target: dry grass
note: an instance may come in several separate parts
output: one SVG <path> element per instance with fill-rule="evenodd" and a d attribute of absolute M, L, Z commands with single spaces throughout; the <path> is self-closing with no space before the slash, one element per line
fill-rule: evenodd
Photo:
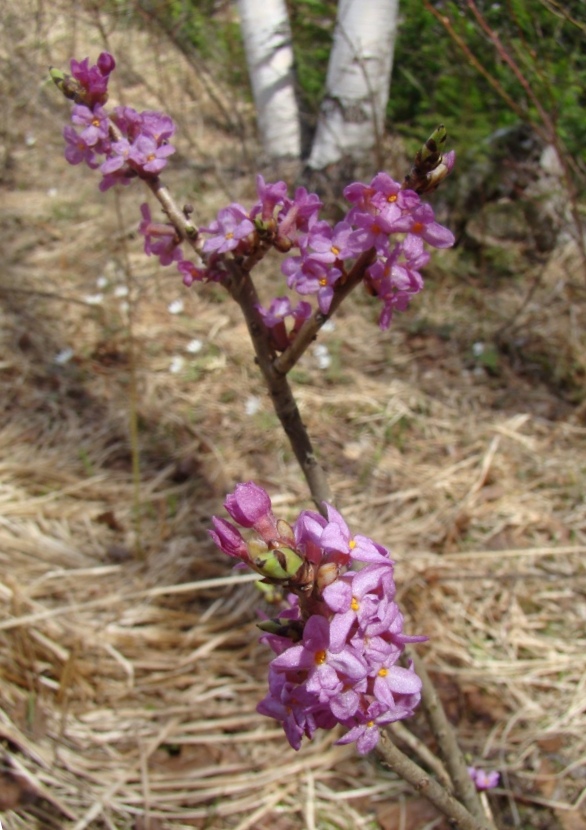
<path fill-rule="evenodd" d="M 254 478 L 267 486 L 284 516 L 308 505 L 305 487 L 254 371 L 244 326 L 218 289 L 185 291 L 177 278 L 143 257 L 134 234 L 141 195 L 131 190 L 120 198 L 100 196 L 90 171 L 68 168 L 61 156 L 60 133 L 66 109 L 41 79 L 47 62 L 62 66 L 69 54 L 96 54 L 102 46 L 92 13 L 68 13 L 12 3 L 0 52 L 5 67 L 21 66 L 19 81 L 4 71 L 3 132 L 5 160 L 2 206 L 0 481 L 0 729 L 4 760 L 0 794 L 7 830 L 32 827 L 95 828 L 389 828 L 388 806 L 405 798 L 405 788 L 371 758 L 361 759 L 326 733 L 294 754 L 272 723 L 254 713 L 263 693 L 268 652 L 256 643 L 256 593 L 246 577 L 233 576 L 206 536 L 209 520 L 234 482 Z M 446 254 L 420 303 L 386 335 L 372 325 L 373 307 L 361 299 L 347 307 L 326 340 L 334 361 L 328 371 L 317 370 L 311 353 L 294 373 L 304 418 L 330 470 L 333 490 L 351 525 L 392 547 L 411 630 L 430 635 L 424 650 L 470 760 L 503 771 L 502 785 L 491 805 L 508 827 L 585 828 L 586 669 L 586 433 L 580 407 L 511 365 L 495 377 L 470 364 L 467 348 L 495 325 L 486 308 L 504 319 L 521 304 L 526 288 L 518 282 L 496 288 L 474 319 L 487 289 L 443 276 L 455 263 Z M 164 42 L 104 20 L 130 104 L 168 107 L 182 121 L 182 155 L 166 179 L 208 219 L 226 198 L 250 199 L 251 183 L 229 133 L 214 124 L 214 102 L 195 72 Z M 569 303 L 554 256 L 524 319 L 543 338 L 579 355 L 584 329 L 584 306 Z M 141 457 L 140 508 L 136 510 L 128 431 L 132 392 L 124 291 L 130 290 Z M 94 304 L 97 277 L 108 278 L 100 304 Z M 416 736 L 429 740 L 420 716 L 412 724 Z M 167 305 L 181 297 L 184 311 L 171 316 Z M 447 320 L 456 328 L 451 339 L 437 333 Z M 260 409 L 249 416 L 244 404 L 255 395 Z M 66 346 L 74 351 L 68 363 L 54 361 Z M 194 337 L 203 343 L 197 355 L 185 350 Z M 179 372 L 168 371 L 177 355 L 185 361 Z"/>

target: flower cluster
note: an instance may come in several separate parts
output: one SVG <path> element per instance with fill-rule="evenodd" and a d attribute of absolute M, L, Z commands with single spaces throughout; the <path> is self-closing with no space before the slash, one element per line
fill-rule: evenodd
<path fill-rule="evenodd" d="M 80 62 L 71 59 L 72 77 L 58 76 L 56 81 L 66 95 L 75 101 L 72 111 L 72 126 L 66 126 L 63 133 L 66 142 L 65 157 L 69 163 L 75 165 L 83 162 L 93 169 L 99 168 L 103 176 L 100 185 L 102 191 L 118 183 L 127 185 L 133 177 L 139 176 L 143 178 L 156 177 L 166 165 L 168 157 L 176 150 L 169 142 L 175 131 L 175 124 L 167 114 L 154 111 L 138 112 L 129 106 L 117 106 L 110 113 L 103 109 L 108 97 L 107 92 L 109 76 L 115 66 L 114 58 L 108 52 L 102 52 L 99 57 L 96 65 L 90 66 L 87 58 Z"/>
<path fill-rule="evenodd" d="M 365 257 L 359 276 L 369 293 L 381 300 L 380 328 L 388 329 L 394 312 L 407 309 L 410 299 L 424 287 L 420 269 L 427 264 L 430 256 L 424 245 L 445 249 L 454 243 L 453 233 L 435 221 L 432 207 L 421 202 L 420 195 L 381 171 L 367 184 L 356 182 L 345 188 L 344 196 L 351 205 L 343 219 L 334 225 L 318 217 L 322 204 L 318 196 L 299 186 L 291 199 L 285 182 L 267 183 L 260 174 L 257 178 L 257 200 L 249 210 L 235 202 L 221 209 L 209 226 L 198 229 L 204 238 L 200 245 L 203 261 L 195 263 L 183 256 L 177 231 L 172 225 L 153 222 L 147 205 L 141 207 L 143 218 L 138 230 L 145 237 L 144 252 L 159 257 L 162 265 L 176 264 L 186 286 L 203 281 L 221 281 L 227 278 L 226 258 L 248 260 L 247 267 L 272 247 L 286 256 L 281 267 L 288 288 L 304 297 L 315 295 L 319 311 L 325 316 L 330 312 L 337 288 L 345 283 L 361 255 Z M 103 51 L 95 65 L 89 66 L 89 59 L 71 61 L 71 76 L 52 69 L 51 75 L 64 94 L 73 100 L 72 123 L 64 128 L 65 156 L 70 164 L 84 163 L 102 173 L 101 191 L 117 184 L 128 185 L 133 178 L 152 179 L 158 176 L 175 148 L 169 143 L 175 132 L 175 123 L 163 112 L 147 111 L 139 112 L 128 106 L 118 106 L 106 112 L 109 76 L 115 67 L 114 57 Z M 267 309 L 258 308 L 275 350 L 284 352 L 313 310 L 304 299 L 295 308 L 287 297 L 278 296 Z M 433 189 L 452 169 L 456 158 L 452 152 L 442 155 L 436 140 L 429 139 L 408 181 L 423 191 Z M 433 154 L 426 146 L 433 144 Z"/>
<path fill-rule="evenodd" d="M 261 638 L 276 654 L 269 667 L 269 692 L 257 707 L 259 712 L 280 721 L 291 746 L 298 750 L 304 735 L 310 739 L 318 728 L 329 729 L 340 723 L 350 730 L 337 743 L 355 742 L 361 755 L 377 746 L 380 726 L 411 716 L 420 699 L 421 681 L 411 667 L 397 665 L 406 643 L 423 641 L 427 638 L 403 634 L 403 617 L 395 601 L 393 566 L 388 550 L 364 535 L 352 536 L 344 519 L 331 505 L 326 505 L 327 518 L 313 511 L 302 511 L 292 526 L 274 516 L 268 493 L 252 482 L 238 485 L 224 505 L 236 525 L 255 531 L 255 537 L 247 542 L 234 524 L 214 516 L 212 538 L 223 552 L 260 573 L 269 583 L 280 584 L 289 589 L 288 606 L 277 618 L 260 624 L 265 633 Z"/>
<path fill-rule="evenodd" d="M 423 243 L 438 248 L 450 247 L 455 241 L 452 232 L 436 222 L 432 208 L 423 202 L 415 191 L 404 189 L 386 173 L 378 173 L 369 184 L 354 183 L 345 188 L 344 194 L 351 206 L 343 220 L 333 225 L 319 218 L 321 203 L 317 196 L 300 186 L 292 199 L 287 194 L 287 186 L 283 181 L 268 185 L 260 174 L 257 178 L 258 200 L 248 212 L 241 204 L 233 203 L 219 212 L 216 221 L 199 230 L 208 235 L 202 252 L 244 257 L 253 253 L 261 242 L 289 254 L 281 267 L 289 288 L 302 295 L 315 295 L 319 309 L 324 314 L 329 313 L 336 286 L 347 278 L 352 263 L 362 254 L 371 252 L 373 261 L 365 271 L 364 282 L 369 292 L 380 299 L 383 305 L 379 320 L 380 328 L 388 328 L 395 310 L 405 310 L 412 296 L 420 291 L 424 285 L 420 270 L 431 258 Z M 273 313 L 261 312 L 272 333 L 276 348 L 283 349 L 293 338 L 296 328 L 284 339 L 282 318 L 273 324 L 268 321 Z M 449 173 L 454 163 L 454 153 L 443 156 L 443 164 Z M 287 313 L 297 319 L 291 310 Z"/>
<path fill-rule="evenodd" d="M 138 231 L 144 238 L 144 251 L 149 256 L 153 255 L 158 257 L 162 265 L 168 265 L 173 262 L 180 261 L 182 256 L 178 242 L 177 233 L 173 225 L 166 223 L 153 222 L 149 205 L 144 202 L 141 206 L 142 221 L 139 226 Z"/>

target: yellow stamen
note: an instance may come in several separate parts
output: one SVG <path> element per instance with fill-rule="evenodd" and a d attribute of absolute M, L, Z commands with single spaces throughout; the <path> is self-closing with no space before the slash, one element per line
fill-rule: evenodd
<path fill-rule="evenodd" d="M 351 603 L 351 609 L 355 612 L 359 611 L 360 606 L 358 600 L 354 597 L 353 596 Z"/>
<path fill-rule="evenodd" d="M 321 650 L 316 652 L 314 658 L 316 665 L 322 665 L 326 660 L 326 652 L 325 650 Z"/>
<path fill-rule="evenodd" d="M 424 225 L 420 222 L 415 222 L 412 227 L 411 229 L 411 233 L 419 234 L 420 233 L 424 230 Z"/>

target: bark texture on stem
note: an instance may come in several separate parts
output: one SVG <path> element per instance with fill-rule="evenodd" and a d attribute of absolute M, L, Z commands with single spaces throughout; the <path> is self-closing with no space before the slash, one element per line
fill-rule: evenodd
<path fill-rule="evenodd" d="M 455 792 L 457 797 L 472 815 L 480 820 L 484 820 L 485 813 L 475 787 L 467 771 L 467 765 L 457 742 L 455 732 L 446 715 L 440 699 L 427 672 L 424 662 L 413 649 L 407 649 L 407 654 L 413 662 L 415 671 L 422 681 L 422 703 L 431 729 L 437 741 L 441 755 L 453 783 Z"/>
<path fill-rule="evenodd" d="M 331 494 L 325 473 L 318 461 L 289 384 L 285 374 L 274 369 L 276 354 L 270 344 L 267 330 L 257 310 L 259 299 L 250 275 L 233 261 L 230 265 L 230 277 L 224 284 L 230 294 L 240 307 L 246 322 L 256 356 L 256 360 L 264 379 L 277 415 L 289 440 L 296 458 L 304 474 L 317 509 L 323 514 L 323 502 L 332 500 Z"/>
<path fill-rule="evenodd" d="M 433 778 L 412 761 L 395 746 L 387 733 L 382 731 L 378 749 L 384 760 L 393 771 L 407 782 L 420 794 L 432 803 L 436 808 L 450 819 L 454 826 L 461 830 L 494 830 L 494 827 L 470 813 L 462 804 Z"/>
<path fill-rule="evenodd" d="M 222 284 L 241 308 L 255 352 L 256 360 L 264 379 L 277 415 L 289 440 L 296 458 L 304 474 L 317 509 L 324 514 L 323 501 L 332 502 L 332 497 L 325 473 L 318 461 L 286 376 L 286 372 L 275 367 L 277 356 L 269 341 L 268 333 L 257 310 L 259 299 L 249 272 L 249 262 L 243 265 L 226 257 L 225 263 L 230 275 Z M 187 218 L 185 214 L 177 205 L 168 189 L 159 178 L 144 179 L 153 194 L 158 200 L 180 238 L 189 244 L 197 253 L 197 229 Z"/>
<path fill-rule="evenodd" d="M 376 254 L 376 249 L 372 248 L 360 255 L 344 281 L 336 283 L 334 290 L 334 294 L 328 315 L 318 311 L 304 323 L 291 345 L 275 361 L 275 367 L 278 372 L 285 374 L 295 365 L 316 336 L 322 326 L 335 312 L 341 303 L 362 280 L 366 270 L 374 261 Z"/>

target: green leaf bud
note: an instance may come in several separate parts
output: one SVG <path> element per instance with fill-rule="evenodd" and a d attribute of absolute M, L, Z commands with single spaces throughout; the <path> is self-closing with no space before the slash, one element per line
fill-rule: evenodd
<path fill-rule="evenodd" d="M 252 564 L 255 570 L 267 578 L 275 580 L 287 580 L 295 576 L 304 563 L 303 558 L 295 551 L 287 547 L 283 547 L 252 557 Z"/>

